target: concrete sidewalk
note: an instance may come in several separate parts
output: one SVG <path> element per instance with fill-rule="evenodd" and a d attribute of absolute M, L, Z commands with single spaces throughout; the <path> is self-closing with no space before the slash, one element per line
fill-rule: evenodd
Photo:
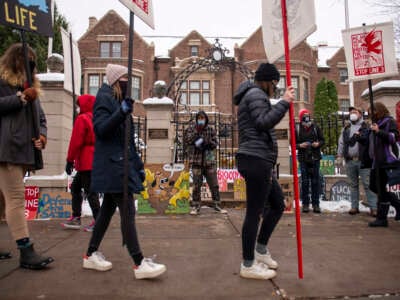
<path fill-rule="evenodd" d="M 203 209 L 200 216 L 137 216 L 137 224 L 140 241 L 145 256 L 158 255 L 156 260 L 167 265 L 167 273 L 155 280 L 135 280 L 132 269 L 132 262 L 125 248 L 121 248 L 121 237 L 118 214 L 115 215 L 100 249 L 113 264 L 113 269 L 105 273 L 82 269 L 82 256 L 86 249 L 91 234 L 82 231 L 64 230 L 59 226 L 60 220 L 30 221 L 31 235 L 38 242 L 35 246 L 38 251 L 51 255 L 56 259 L 46 271 L 31 271 L 18 268 L 18 252 L 5 224 L 0 224 L 0 245 L 12 249 L 13 259 L 0 261 L 0 299 L 253 299 L 278 299 L 343 298 L 347 296 L 356 299 L 366 298 L 370 295 L 386 295 L 385 299 L 400 299 L 400 223 L 390 220 L 389 228 L 368 228 L 366 223 L 372 219 L 364 213 L 353 217 L 347 214 L 302 214 L 304 279 L 298 279 L 295 218 L 293 214 L 284 215 L 271 240 L 269 248 L 280 265 L 277 277 L 269 281 L 243 279 L 238 275 L 241 258 L 241 242 L 240 233 L 245 209 L 230 209 L 227 216 L 216 214 L 210 209 Z M 84 219 L 82 223 L 89 223 L 90 219 Z"/>

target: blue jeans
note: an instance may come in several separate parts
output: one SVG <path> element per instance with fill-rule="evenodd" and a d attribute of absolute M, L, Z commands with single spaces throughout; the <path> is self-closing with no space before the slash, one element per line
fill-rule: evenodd
<path fill-rule="evenodd" d="M 358 161 L 350 160 L 346 160 L 346 173 L 348 177 L 350 183 L 351 195 L 351 207 L 355 209 L 359 209 L 359 178 L 360 176 L 363 185 L 367 201 L 371 209 L 377 209 L 377 198 L 376 194 L 371 191 L 369 187 L 370 177 L 370 169 L 360 169 L 361 162 L 357 160 Z"/>
<path fill-rule="evenodd" d="M 320 186 L 320 177 L 319 175 L 320 161 L 316 160 L 311 163 L 300 162 L 301 180 L 301 198 L 303 206 L 309 206 L 310 200 L 310 195 L 309 191 L 310 187 L 310 180 L 311 182 L 311 200 L 312 206 L 319 206 Z"/>

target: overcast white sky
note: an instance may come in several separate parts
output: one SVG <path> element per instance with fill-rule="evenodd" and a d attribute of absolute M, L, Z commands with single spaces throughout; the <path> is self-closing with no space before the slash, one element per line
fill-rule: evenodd
<path fill-rule="evenodd" d="M 136 32 L 142 35 L 167 35 L 186 36 L 191 30 L 196 30 L 204 36 L 222 37 L 226 36 L 231 37 L 243 36 L 247 37 L 255 31 L 261 24 L 261 0 L 204 0 L 200 1 L 190 0 L 152 0 L 155 18 L 155 31 L 149 27 L 136 17 L 134 27 Z M 118 13 L 129 23 L 129 10 L 117 0 L 55 0 L 60 13 L 64 15 L 70 24 L 74 38 L 79 39 L 87 29 L 89 16 L 94 16 L 100 19 L 108 10 L 113 9 Z M 341 30 L 345 28 L 344 0 L 315 0 L 317 31 L 308 38 L 308 42 L 312 45 L 316 45 L 320 41 L 327 41 L 330 46 L 342 46 Z M 370 6 L 363 0 L 349 0 L 349 15 L 350 27 L 358 27 L 363 23 L 370 24 L 391 21 L 391 17 L 376 13 L 377 9 Z"/>

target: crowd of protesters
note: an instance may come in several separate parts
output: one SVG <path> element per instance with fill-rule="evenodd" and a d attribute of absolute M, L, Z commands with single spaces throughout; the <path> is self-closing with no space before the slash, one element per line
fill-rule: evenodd
<path fill-rule="evenodd" d="M 144 165 L 137 153 L 134 138 L 128 138 L 134 131 L 132 115 L 134 100 L 127 94 L 128 82 L 128 70 L 125 66 L 108 64 L 106 68 L 107 82 L 103 83 L 96 96 L 84 95 L 78 97 L 77 103 L 80 110 L 74 124 L 68 150 L 65 171 L 69 176 L 76 170 L 71 187 L 72 203 L 72 217 L 61 224 L 64 228 L 80 229 L 83 197 L 88 199 L 94 220 L 85 230 L 92 232 L 82 264 L 83 268 L 101 271 L 111 270 L 113 264 L 98 250 L 117 207 L 121 217 L 122 240 L 133 262 L 133 271 L 136 279 L 155 278 L 166 272 L 166 266 L 145 257 L 139 243 L 135 219 L 134 194 L 140 193 L 144 188 L 142 183 L 145 179 Z M 274 171 L 278 155 L 277 141 L 274 128 L 286 114 L 295 96 L 293 87 L 288 87 L 277 103 L 272 105 L 270 99 L 276 97 L 280 73 L 273 64 L 261 63 L 256 70 L 254 81 L 243 82 L 235 93 L 233 101 L 238 108 L 239 146 L 236 158 L 238 170 L 245 180 L 246 188 L 246 212 L 242 228 L 242 261 L 240 265 L 240 277 L 257 279 L 271 279 L 277 275 L 278 262 L 273 259 L 268 247 L 268 242 L 285 209 L 284 197 Z M 25 71 L 23 46 L 15 43 L 0 57 L 0 142 L 9 146 L 0 148 L 0 201 L 4 203 L 6 221 L 20 252 L 20 267 L 32 269 L 44 269 L 54 258 L 41 256 L 34 250 L 24 213 L 24 191 L 23 178 L 26 172 L 40 169 L 37 163 L 37 152 L 45 148 L 47 139 L 46 117 L 40 104 L 40 84 L 35 74 L 35 51 L 28 47 L 30 74 Z M 337 161 L 344 162 L 351 189 L 351 204 L 350 215 L 358 215 L 360 199 L 359 176 L 363 185 L 370 214 L 376 219 L 368 223 L 369 227 L 388 227 L 387 215 L 391 204 L 396 210 L 395 220 L 400 220 L 400 200 L 386 188 L 387 184 L 400 184 L 400 154 L 397 145 L 399 134 L 396 122 L 382 103 L 376 102 L 373 110 L 368 111 L 369 121 L 364 120 L 362 110 L 356 107 L 349 107 L 349 122 L 342 130 L 338 143 Z M 205 178 L 210 188 L 215 212 L 226 214 L 227 210 L 221 209 L 214 151 L 218 144 L 215 129 L 209 125 L 207 113 L 200 111 L 185 132 L 185 142 L 189 151 L 190 165 L 193 174 L 192 215 L 199 215 L 201 206 L 201 187 Z M 324 144 L 324 134 L 313 121 L 310 111 L 304 109 L 299 112 L 300 125 L 296 128 L 296 145 L 300 164 L 302 212 L 308 214 L 310 202 L 314 213 L 321 213 L 320 202 L 320 172 L 321 148 Z M 0 259 L 11 258 L 11 251 L 0 248 Z M 104 195 L 100 207 L 99 192 Z"/>

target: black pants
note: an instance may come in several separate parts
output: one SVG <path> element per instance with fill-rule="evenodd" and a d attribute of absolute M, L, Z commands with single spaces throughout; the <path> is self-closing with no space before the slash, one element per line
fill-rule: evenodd
<path fill-rule="evenodd" d="M 371 169 L 370 174 L 370 190 L 377 194 L 377 218 L 382 220 L 387 219 L 388 209 L 391 204 L 396 210 L 396 215 L 400 213 L 400 202 L 397 197 L 394 193 L 388 191 L 386 187 L 388 179 L 386 171 L 384 168 L 378 168 L 374 169 Z"/>
<path fill-rule="evenodd" d="M 242 254 L 244 260 L 254 260 L 254 252 L 256 239 L 259 244 L 267 245 L 270 237 L 281 217 L 285 208 L 284 197 L 280 185 L 275 177 L 272 173 L 273 168 L 272 164 L 258 158 L 239 154 L 237 157 L 238 170 L 245 180 L 246 184 L 246 202 L 247 206 L 246 213 L 242 229 Z M 257 238 L 257 233 L 259 228 L 260 216 L 263 217 L 259 233 Z"/>
<path fill-rule="evenodd" d="M 78 171 L 75 176 L 71 185 L 72 205 L 72 213 L 73 217 L 80 217 L 81 215 L 83 198 L 82 193 L 82 189 L 83 189 L 87 197 L 89 204 L 91 208 L 94 219 L 96 219 L 100 208 L 99 198 L 98 193 L 90 192 L 91 178 L 91 171 Z"/>
<path fill-rule="evenodd" d="M 108 227 L 112 217 L 117 207 L 119 210 L 121 218 L 121 232 L 123 237 L 125 237 L 124 241 L 131 256 L 141 253 L 139 242 L 138 240 L 135 222 L 135 210 L 133 198 L 131 194 L 127 204 L 127 224 L 123 224 L 123 194 L 121 193 L 113 194 L 115 193 L 105 193 L 98 217 L 97 217 L 95 225 L 89 245 L 90 252 L 97 251 Z"/>

